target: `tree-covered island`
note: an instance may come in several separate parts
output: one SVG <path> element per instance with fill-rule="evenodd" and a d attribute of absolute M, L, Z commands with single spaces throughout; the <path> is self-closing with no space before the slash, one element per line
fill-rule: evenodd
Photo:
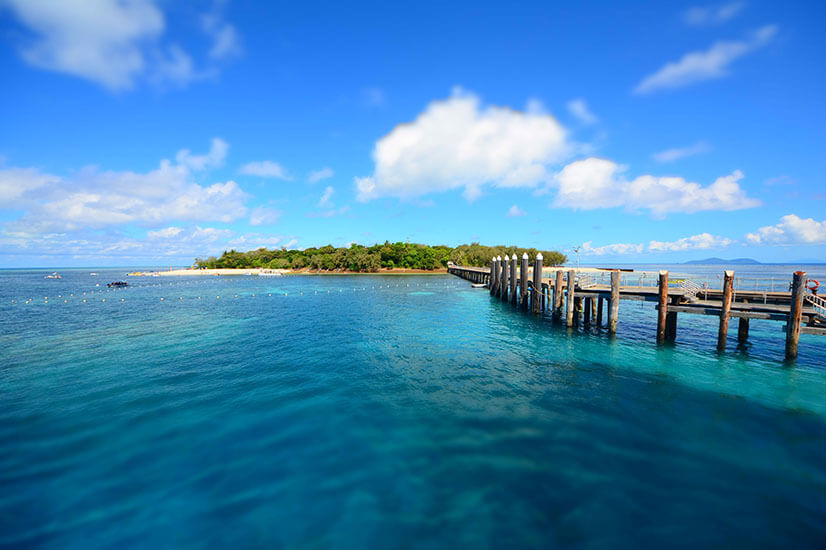
<path fill-rule="evenodd" d="M 402 242 L 391 243 L 387 242 L 367 247 L 353 243 L 350 247 L 337 248 L 330 245 L 302 250 L 281 248 L 272 250 L 265 248 L 244 252 L 232 250 L 224 252 L 221 256 L 195 260 L 195 265 L 200 268 L 256 268 L 310 270 L 325 272 L 378 272 L 384 269 L 398 268 L 424 270 L 444 269 L 449 262 L 469 266 L 486 266 L 494 256 L 516 255 L 520 257 L 526 252 L 531 262 L 540 251 L 543 256 L 545 265 L 553 266 L 565 264 L 567 257 L 558 251 L 542 250 L 512 246 L 486 246 L 475 243 L 452 247 L 441 245 L 434 246 Z"/>

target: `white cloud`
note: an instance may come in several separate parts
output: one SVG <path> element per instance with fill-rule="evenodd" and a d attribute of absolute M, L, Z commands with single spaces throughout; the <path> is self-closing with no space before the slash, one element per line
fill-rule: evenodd
<path fill-rule="evenodd" d="M 556 176 L 553 183 L 557 188 L 557 193 L 553 206 L 587 210 L 600 208 L 623 207 L 630 210 L 649 210 L 657 217 L 672 212 L 689 213 L 710 210 L 736 210 L 758 206 L 760 202 L 747 196 L 737 182 L 744 176 L 739 170 L 716 180 L 707 188 L 679 177 L 658 177 L 644 174 L 628 182 L 620 173 L 626 169 L 609 160 L 592 157 L 568 164 Z"/>
<path fill-rule="evenodd" d="M 525 211 L 520 208 L 515 204 L 508 210 L 508 211 L 506 215 L 508 217 L 522 217 L 527 215 Z"/>
<path fill-rule="evenodd" d="M 376 143 L 373 155 L 375 164 L 373 176 L 355 178 L 358 201 L 365 201 L 384 196 L 410 198 L 429 193 L 463 188 L 466 199 L 472 200 L 480 195 L 484 186 L 505 187 L 532 187 L 546 180 L 546 165 L 563 159 L 570 151 L 564 128 L 551 116 L 543 112 L 535 101 L 527 113 L 496 106 L 483 107 L 476 96 L 457 89 L 448 99 L 431 103 L 413 122 L 399 125 Z"/>
<path fill-rule="evenodd" d="M 782 217 L 779 223 L 775 225 L 762 227 L 754 233 L 749 233 L 746 237 L 749 242 L 753 244 L 826 244 L 826 221 L 817 221 L 812 218 L 802 218 L 794 214 L 790 214 Z"/>
<path fill-rule="evenodd" d="M 702 154 L 709 151 L 711 147 L 705 142 L 701 141 L 685 147 L 668 149 L 654 154 L 652 156 L 655 160 L 661 163 L 666 163 L 675 161 L 679 159 Z"/>
<path fill-rule="evenodd" d="M 588 241 L 582 245 L 582 254 L 595 256 L 612 255 L 641 254 L 645 252 L 668 252 L 725 248 L 735 243 L 735 240 L 704 233 L 671 241 L 660 241 L 652 240 L 646 245 L 642 243 L 622 243 L 610 244 L 597 247 L 592 246 L 592 242 Z"/>
<path fill-rule="evenodd" d="M 719 41 L 706 51 L 699 51 L 687 53 L 678 61 L 668 63 L 658 71 L 644 78 L 633 91 L 638 94 L 644 94 L 663 89 L 673 89 L 706 80 L 724 77 L 728 74 L 728 65 L 737 59 L 769 43 L 777 33 L 778 28 L 774 25 L 768 25 L 759 29 L 746 39 L 738 41 Z"/>
<path fill-rule="evenodd" d="M 246 175 L 251 175 L 266 178 L 273 178 L 285 180 L 289 180 L 290 178 L 285 169 L 278 163 L 269 160 L 257 161 L 247 163 L 242 166 L 239 172 Z"/>
<path fill-rule="evenodd" d="M 243 52 L 240 43 L 240 38 L 237 31 L 233 25 L 224 21 L 220 13 L 216 10 L 211 13 L 207 14 L 202 17 L 202 27 L 204 31 L 212 40 L 212 45 L 208 53 L 211 58 L 218 60 L 224 59 L 239 55 Z"/>
<path fill-rule="evenodd" d="M 6 5 L 17 18 L 33 34 L 19 46 L 20 56 L 28 63 L 39 68 L 70 74 L 96 82 L 111 90 L 129 90 L 141 77 L 159 84 L 171 83 L 183 86 L 193 80 L 209 76 L 217 71 L 217 66 L 211 66 L 203 71 L 196 70 L 192 57 L 176 43 L 163 40 L 166 27 L 164 14 L 153 0 L 0 0 L 0 6 Z M 233 27 L 218 20 L 207 31 L 213 35 L 214 41 L 211 52 L 213 58 L 224 57 L 232 50 L 237 42 Z"/>
<path fill-rule="evenodd" d="M 734 17 L 741 12 L 745 5 L 745 2 L 732 2 L 721 5 L 700 7 L 696 6 L 691 8 L 684 12 L 683 17 L 686 24 L 697 26 L 703 26 L 723 23 Z"/>
<path fill-rule="evenodd" d="M 329 208 L 333 207 L 333 203 L 331 201 L 332 196 L 335 191 L 333 187 L 327 186 L 318 203 L 318 206 L 322 208 Z"/>
<path fill-rule="evenodd" d="M 267 207 L 262 206 L 253 209 L 250 214 L 250 225 L 256 226 L 265 225 L 271 225 L 277 223 L 284 211 L 282 211 Z"/>
<path fill-rule="evenodd" d="M 213 138 L 209 152 L 202 155 L 194 155 L 187 149 L 183 149 L 176 154 L 176 162 L 180 165 L 192 170 L 198 171 L 210 168 L 214 168 L 223 166 L 229 149 L 229 144 L 220 138 Z"/>
<path fill-rule="evenodd" d="M 618 255 L 634 253 L 643 253 L 644 245 L 640 244 L 619 243 L 595 247 L 592 246 L 592 241 L 587 242 L 583 243 L 581 251 L 583 255 L 595 255 L 599 256 L 606 255 Z"/>
<path fill-rule="evenodd" d="M 575 99 L 567 102 L 567 107 L 570 113 L 578 119 L 582 123 L 588 125 L 595 124 L 599 119 L 590 111 L 584 99 Z"/>
<path fill-rule="evenodd" d="M 654 252 L 684 251 L 687 250 L 701 250 L 715 248 L 725 248 L 736 242 L 731 239 L 712 235 L 708 233 L 703 233 L 693 236 L 679 239 L 676 241 L 668 242 L 652 240 L 648 246 L 648 250 Z"/>
<path fill-rule="evenodd" d="M 193 155 L 185 150 L 178 153 L 178 165 L 163 159 L 157 169 L 144 173 L 125 171 L 102 171 L 94 167 L 85 168 L 70 178 L 66 179 L 41 173 L 37 170 L 12 168 L 0 171 L 0 182 L 11 180 L 18 189 L 13 201 L 2 203 L 1 208 L 25 210 L 23 217 L 6 223 L 3 229 L 22 235 L 36 236 L 49 233 L 101 228 L 130 223 L 145 225 L 159 225 L 169 220 L 230 222 L 247 214 L 244 204 L 247 196 L 234 181 L 201 185 L 192 180 L 192 170 L 205 168 L 224 159 L 225 149 L 221 140 L 213 140 L 212 152 L 205 155 Z M 0 183 L 0 193 L 6 188 Z"/>
<path fill-rule="evenodd" d="M 39 189 L 52 185 L 60 181 L 59 177 L 53 175 L 42 173 L 34 168 L 10 168 L 8 169 L 0 169 L 0 207 L 12 208 L 18 205 L 18 201 L 22 199 L 33 191 Z"/>
<path fill-rule="evenodd" d="M 309 183 L 316 183 L 325 179 L 330 178 L 334 176 L 334 171 L 328 167 L 321 168 L 323 169 L 310 172 L 307 179 Z"/>

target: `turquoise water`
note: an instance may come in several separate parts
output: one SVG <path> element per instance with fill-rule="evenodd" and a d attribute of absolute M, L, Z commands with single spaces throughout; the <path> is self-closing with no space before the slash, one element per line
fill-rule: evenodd
<path fill-rule="evenodd" d="M 750 344 L 737 348 L 735 326 L 726 354 L 715 353 L 716 323 L 710 318 L 680 315 L 677 344 L 659 349 L 653 342 L 656 313 L 649 304 L 622 303 L 618 337 L 562 327 L 548 319 L 525 315 L 451 276 L 340 276 L 165 278 L 134 279 L 130 288 L 110 291 L 94 285 L 122 278 L 123 271 L 99 271 L 99 278 L 75 269 L 59 280 L 43 280 L 44 271 L 0 271 L 0 545 L 55 548 L 251 546 L 329 548 L 398 547 L 697 546 L 822 546 L 826 538 L 826 338 L 802 335 L 798 363 L 784 366 L 781 323 L 752 321 Z"/>

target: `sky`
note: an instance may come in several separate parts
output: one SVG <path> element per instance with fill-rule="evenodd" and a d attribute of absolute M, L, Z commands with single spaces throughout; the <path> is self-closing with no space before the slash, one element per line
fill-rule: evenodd
<path fill-rule="evenodd" d="M 170 2 L 146 0 L 0 0 L 0 267 L 180 265 L 230 249 L 364 245 L 389 240 L 451 245 L 474 242 L 559 250 L 588 263 L 678 262 L 709 257 L 748 257 L 767 262 L 826 261 L 826 37 L 826 2 L 415 2 Z"/>

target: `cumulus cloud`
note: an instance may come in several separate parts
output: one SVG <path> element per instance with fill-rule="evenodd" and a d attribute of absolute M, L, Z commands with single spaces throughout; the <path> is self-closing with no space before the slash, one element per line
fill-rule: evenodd
<path fill-rule="evenodd" d="M 266 160 L 262 161 L 256 161 L 247 163 L 242 166 L 240 170 L 240 174 L 251 175 L 266 178 L 272 178 L 286 180 L 290 179 L 285 169 L 279 164 L 270 160 Z"/>
<path fill-rule="evenodd" d="M 515 204 L 508 210 L 508 211 L 506 215 L 508 217 L 522 217 L 527 215 L 525 211 L 520 208 Z"/>
<path fill-rule="evenodd" d="M 558 191 L 552 206 L 587 210 L 600 208 L 623 207 L 630 210 L 648 210 L 654 215 L 660 217 L 672 212 L 688 213 L 711 210 L 736 210 L 758 206 L 760 202 L 747 196 L 738 183 L 744 174 L 738 170 L 727 176 L 721 177 L 705 188 L 697 183 L 689 182 L 680 177 L 662 177 L 643 175 L 629 181 L 621 175 L 625 168 L 609 160 L 592 157 L 567 164 L 555 177 L 553 185 Z"/>
<path fill-rule="evenodd" d="M 334 176 L 334 171 L 328 167 L 321 168 L 323 169 L 310 172 L 307 179 L 309 183 L 316 183 L 325 179 L 328 179 Z"/>
<path fill-rule="evenodd" d="M 685 23 L 689 25 L 698 26 L 705 26 L 723 23 L 731 19 L 740 13 L 745 6 L 745 2 L 732 2 L 715 6 L 694 6 L 684 12 L 683 17 Z"/>
<path fill-rule="evenodd" d="M 826 221 L 817 221 L 812 218 L 802 218 L 794 214 L 790 214 L 782 217 L 779 223 L 775 225 L 762 227 L 755 232 L 747 234 L 746 238 L 748 242 L 759 245 L 764 244 L 826 244 Z"/>
<path fill-rule="evenodd" d="M 568 111 L 583 124 L 588 125 L 595 124 L 599 119 L 590 111 L 584 99 L 575 99 L 568 102 L 567 105 Z"/>
<path fill-rule="evenodd" d="M 687 53 L 678 61 L 668 63 L 658 71 L 644 78 L 633 91 L 637 94 L 645 94 L 664 89 L 674 89 L 705 80 L 720 78 L 728 75 L 728 66 L 735 60 L 768 44 L 774 37 L 779 29 L 774 25 L 768 25 L 759 29 L 746 39 L 737 41 L 718 41 L 707 50 Z"/>
<path fill-rule="evenodd" d="M 132 88 L 138 79 L 143 77 L 158 84 L 171 83 L 181 85 L 214 73 L 218 69 L 214 64 L 202 71 L 196 70 L 192 57 L 176 43 L 164 41 L 166 26 L 164 14 L 153 0 L 126 1 L 116 0 L 0 0 L 32 34 L 19 45 L 20 56 L 28 63 L 39 68 L 70 74 L 96 82 L 111 90 L 126 90 Z M 238 40 L 233 27 L 218 20 L 203 29 L 215 37 L 210 55 L 224 58 Z"/>
<path fill-rule="evenodd" d="M 375 166 L 372 176 L 354 178 L 358 200 L 365 201 L 384 196 L 410 198 L 433 192 L 463 189 L 465 198 L 472 200 L 480 195 L 484 186 L 503 187 L 532 187 L 544 181 L 547 175 L 546 166 L 565 157 L 570 151 L 564 128 L 536 102 L 531 103 L 525 113 L 498 106 L 483 106 L 475 95 L 456 89 L 447 100 L 433 102 L 412 122 L 398 126 L 376 143 L 373 153 Z"/>
<path fill-rule="evenodd" d="M 4 224 L 4 230 L 34 236 L 48 233 L 96 229 L 123 224 L 158 225 L 170 220 L 230 222 L 247 214 L 244 204 L 247 196 L 235 182 L 231 181 L 202 185 L 193 180 L 193 170 L 206 168 L 222 160 L 225 153 L 224 141 L 214 139 L 211 152 L 204 155 L 193 155 L 186 150 L 177 153 L 178 163 L 163 159 L 158 168 L 145 173 L 126 171 L 102 171 L 95 167 L 84 168 L 70 178 L 63 178 L 42 173 L 34 169 L 11 168 L 0 171 L 0 194 L 7 188 L 3 182 L 12 182 L 16 191 L 12 201 L 1 203 L 0 208 L 25 210 L 23 217 Z"/>
<path fill-rule="evenodd" d="M 187 149 L 183 149 L 176 154 L 176 161 L 179 165 L 195 171 L 223 166 L 229 149 L 229 144 L 220 138 L 213 138 L 209 152 L 202 155 L 194 155 Z"/>
<path fill-rule="evenodd" d="M 221 14 L 217 9 L 219 5 L 216 3 L 216 8 L 213 12 L 203 15 L 201 21 L 203 30 L 212 40 L 212 45 L 208 53 L 211 58 L 220 60 L 240 55 L 242 51 L 239 34 L 234 26 L 224 20 Z"/>
<path fill-rule="evenodd" d="M 705 153 L 709 151 L 709 145 L 705 142 L 701 141 L 685 147 L 668 149 L 654 154 L 653 153 L 652 158 L 661 163 L 666 163 L 675 161 L 680 159 Z"/>

